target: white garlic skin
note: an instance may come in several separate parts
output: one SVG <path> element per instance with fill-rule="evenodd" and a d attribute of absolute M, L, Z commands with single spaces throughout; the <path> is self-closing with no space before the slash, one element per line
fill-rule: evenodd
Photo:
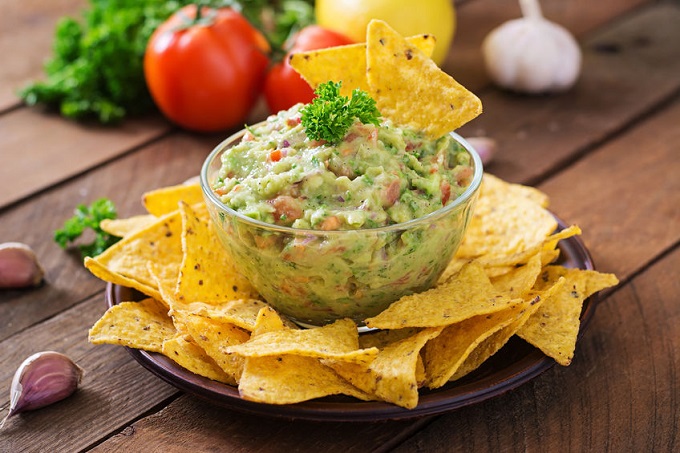
<path fill-rule="evenodd" d="M 493 82 L 505 89 L 530 94 L 536 94 L 566 91 L 574 85 L 580 73 L 582 57 L 580 47 L 570 32 L 563 27 L 542 17 L 524 17 L 506 22 L 489 33 L 482 45 L 482 49 L 487 70 Z"/>
<path fill-rule="evenodd" d="M 11 386 L 10 405 L 10 411 L 7 417 L 26 411 L 40 408 L 64 399 L 72 394 L 77 389 L 84 371 L 66 355 L 52 351 L 44 351 L 35 354 L 25 359 L 15 373 Z"/>

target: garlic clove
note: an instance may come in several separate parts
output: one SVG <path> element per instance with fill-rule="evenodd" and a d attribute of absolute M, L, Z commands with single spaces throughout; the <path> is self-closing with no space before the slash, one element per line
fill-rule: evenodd
<path fill-rule="evenodd" d="M 566 91 L 575 83 L 580 73 L 582 56 L 580 48 L 573 36 L 567 29 L 543 17 L 537 0 L 520 0 L 524 17 L 506 22 L 490 32 L 483 41 L 482 50 L 487 71 L 493 82 L 505 89 L 531 94 Z"/>
<path fill-rule="evenodd" d="M 76 364 L 66 355 L 52 351 L 43 351 L 32 355 L 23 361 L 15 373 L 11 384 L 9 412 L 0 425 L 0 429 L 7 418 L 22 412 L 41 408 L 64 399 L 76 391 L 83 375 L 83 369 Z"/>
<path fill-rule="evenodd" d="M 32 249 L 28 245 L 17 242 L 7 242 L 0 245 L 0 288 L 21 288 L 40 285 L 44 277 L 44 271 Z"/>
<path fill-rule="evenodd" d="M 493 159 L 497 151 L 497 142 L 492 138 L 480 136 L 481 137 L 466 137 L 465 139 L 477 152 L 481 159 L 483 165 L 489 164 Z"/>

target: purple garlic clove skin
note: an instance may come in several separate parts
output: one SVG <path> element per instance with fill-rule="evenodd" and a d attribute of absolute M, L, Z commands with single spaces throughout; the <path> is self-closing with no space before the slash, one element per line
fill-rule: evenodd
<path fill-rule="evenodd" d="M 71 395 L 77 389 L 82 377 L 83 370 L 66 355 L 52 351 L 43 351 L 35 354 L 27 358 L 16 371 L 11 385 L 10 410 L 6 418 L 24 411 L 37 409 L 59 401 Z"/>
<path fill-rule="evenodd" d="M 25 244 L 16 242 L 7 242 L 0 245 L 0 288 L 22 288 L 36 286 L 42 282 L 44 275 L 44 271 L 39 263 L 35 254 L 31 248 Z"/>
<path fill-rule="evenodd" d="M 466 137 L 466 141 L 476 150 L 480 157 L 484 165 L 489 164 L 493 159 L 496 153 L 497 149 L 497 143 L 494 139 L 487 137 Z"/>

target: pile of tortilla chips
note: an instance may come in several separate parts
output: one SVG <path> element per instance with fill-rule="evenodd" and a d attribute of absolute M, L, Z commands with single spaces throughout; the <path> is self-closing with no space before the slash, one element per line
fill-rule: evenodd
<path fill-rule="evenodd" d="M 574 353 L 583 301 L 592 294 L 618 283 L 614 275 L 553 265 L 559 254 L 558 241 L 580 233 L 576 225 L 559 231 L 555 219 L 547 209 L 547 197 L 537 190 L 504 182 L 486 173 L 472 220 L 460 249 L 433 289 L 401 298 L 377 316 L 364 320 L 373 331 L 359 335 L 356 323 L 347 318 L 323 327 L 300 329 L 260 299 L 254 288 L 240 275 L 215 235 L 198 185 L 181 185 L 159 189 L 145 194 L 142 201 L 149 214 L 101 223 L 103 229 L 123 239 L 103 253 L 84 262 L 93 274 L 106 281 L 136 289 L 148 297 L 140 301 L 123 301 L 109 309 L 91 329 L 88 337 L 93 344 L 117 344 L 163 354 L 191 372 L 236 387 L 244 399 L 271 404 L 290 404 L 331 395 L 348 395 L 358 399 L 384 401 L 409 409 L 417 406 L 420 388 L 436 389 L 473 371 L 517 335 L 560 363 L 568 366 Z M 313 86 L 328 80 L 343 80 L 343 89 L 368 88 L 386 117 L 440 137 L 481 113 L 481 102 L 427 58 L 434 44 L 430 35 L 404 39 L 382 22 L 375 21 L 368 27 L 367 43 L 295 55 L 291 62 Z"/>
<path fill-rule="evenodd" d="M 335 394 L 349 395 L 364 400 L 381 400 L 407 408 L 417 407 L 420 387 L 438 388 L 475 370 L 516 334 L 565 366 L 573 359 L 583 299 L 618 282 L 614 275 L 550 264 L 559 256 L 558 240 L 581 233 L 575 225 L 557 232 L 555 219 L 546 209 L 547 197 L 535 189 L 507 183 L 485 173 L 477 209 L 460 250 L 435 287 L 425 292 L 406 296 L 375 317 L 366 320 L 366 325 L 377 330 L 359 335 L 355 322 L 345 319 L 323 327 L 301 330 L 266 304 L 232 264 L 213 231 L 197 185 L 182 185 L 160 189 L 143 196 L 148 215 L 103 222 L 102 228 L 123 238 L 101 255 L 86 260 L 86 267 L 103 280 L 137 289 L 148 297 L 140 301 L 123 301 L 109 309 L 89 332 L 92 344 L 117 344 L 163 354 L 198 375 L 236 386 L 244 399 L 273 404 L 289 404 Z"/>

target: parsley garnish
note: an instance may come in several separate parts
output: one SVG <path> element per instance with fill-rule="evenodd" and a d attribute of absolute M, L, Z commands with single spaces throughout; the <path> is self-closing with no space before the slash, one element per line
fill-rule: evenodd
<path fill-rule="evenodd" d="M 340 95 L 341 82 L 326 82 L 319 85 L 314 94 L 318 96 L 301 110 L 302 115 L 301 121 L 309 138 L 316 140 L 323 140 L 331 144 L 336 144 L 343 139 L 356 118 L 364 124 L 370 124 L 379 125 L 381 115 L 376 106 L 375 100 L 370 97 L 365 91 L 358 89 L 353 90 L 351 98 Z"/>
<path fill-rule="evenodd" d="M 103 231 L 100 226 L 100 222 L 105 219 L 115 219 L 117 216 L 116 208 L 111 200 L 104 198 L 100 198 L 92 203 L 89 207 L 82 204 L 78 205 L 74 211 L 75 215 L 71 218 L 66 220 L 62 228 L 55 231 L 54 235 L 54 239 L 62 248 L 66 248 L 69 244 L 74 242 L 89 228 L 94 231 L 95 237 L 92 243 L 77 245 L 82 257 L 99 255 L 101 253 L 120 239 Z"/>

